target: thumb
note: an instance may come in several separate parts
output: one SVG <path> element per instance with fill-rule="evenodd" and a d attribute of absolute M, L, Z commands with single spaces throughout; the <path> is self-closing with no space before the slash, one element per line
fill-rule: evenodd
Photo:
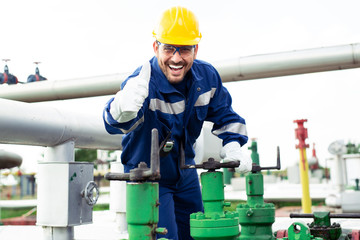
<path fill-rule="evenodd" d="M 143 65 L 141 70 L 138 76 L 139 78 L 147 81 L 148 82 L 149 82 L 151 74 L 151 66 L 149 61 L 146 61 Z"/>
<path fill-rule="evenodd" d="M 239 172 L 241 173 L 245 173 L 251 171 L 252 167 L 252 161 L 251 157 L 247 154 L 243 152 L 242 153 L 240 165 L 238 169 Z"/>
<path fill-rule="evenodd" d="M 226 157 L 226 153 L 223 147 L 220 151 L 219 155 L 221 159 L 227 158 Z"/>

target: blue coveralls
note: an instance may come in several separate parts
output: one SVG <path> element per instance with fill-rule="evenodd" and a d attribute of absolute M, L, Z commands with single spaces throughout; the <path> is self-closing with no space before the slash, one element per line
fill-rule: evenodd
<path fill-rule="evenodd" d="M 168 228 L 168 234 L 160 237 L 171 239 L 190 239 L 189 214 L 203 210 L 198 176 L 195 169 L 180 169 L 180 146 L 182 141 L 184 146 L 186 164 L 194 164 L 194 158 L 195 154 L 193 146 L 201 131 L 204 120 L 214 123 L 212 133 L 222 139 L 224 145 L 234 140 L 244 145 L 248 139 L 246 131 L 245 120 L 233 111 L 231 104 L 231 96 L 222 84 L 220 76 L 213 66 L 203 61 L 195 60 L 191 68 L 185 77 L 187 91 L 185 95 L 177 90 L 167 79 L 159 67 L 157 58 L 153 57 L 150 61 L 151 67 L 151 76 L 149 84 L 149 94 L 145 101 L 136 118 L 128 122 L 120 123 L 113 119 L 110 113 L 110 105 L 114 98 L 110 99 L 104 110 L 104 121 L 106 130 L 111 134 L 125 134 L 122 141 L 123 150 L 121 158 L 126 173 L 143 161 L 150 165 L 151 130 L 156 127 L 159 132 L 159 142 L 163 141 L 171 130 L 171 138 L 174 142 L 174 146 L 169 155 L 160 159 L 160 168 L 161 178 L 159 182 L 159 226 Z M 135 76 L 139 75 L 141 66 L 123 82 L 122 87 Z"/>

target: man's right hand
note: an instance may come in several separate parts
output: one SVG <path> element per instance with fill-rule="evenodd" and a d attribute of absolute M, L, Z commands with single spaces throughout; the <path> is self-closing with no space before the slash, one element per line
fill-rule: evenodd
<path fill-rule="evenodd" d="M 148 96 L 148 92 L 149 84 L 151 73 L 151 68 L 150 63 L 148 60 L 143 66 L 138 76 L 133 78 L 129 79 L 123 89 L 118 92 L 110 106 L 110 112 L 113 118 L 119 122 L 127 122 L 135 118 L 138 112 L 141 108 L 145 100 Z"/>

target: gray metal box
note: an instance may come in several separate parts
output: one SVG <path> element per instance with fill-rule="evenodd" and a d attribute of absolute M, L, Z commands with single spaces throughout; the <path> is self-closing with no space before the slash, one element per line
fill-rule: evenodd
<path fill-rule="evenodd" d="M 93 164 L 85 162 L 45 162 L 39 163 L 38 180 L 38 192 L 37 221 L 37 225 L 47 226 L 64 227 L 92 223 L 92 207 L 87 204 L 85 199 L 81 195 L 82 190 L 84 190 L 86 185 L 89 181 L 93 181 Z"/>

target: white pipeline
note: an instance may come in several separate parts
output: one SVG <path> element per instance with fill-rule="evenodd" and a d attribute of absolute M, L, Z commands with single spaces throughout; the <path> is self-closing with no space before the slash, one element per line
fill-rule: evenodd
<path fill-rule="evenodd" d="M 100 149 L 121 149 L 121 135 L 111 135 L 106 132 L 101 115 L 99 114 L 82 114 L 60 110 L 53 107 L 37 105 L 4 99 L 0 99 L 0 130 L 1 134 L 0 143 L 9 144 L 14 144 L 40 146 L 46 146 L 50 147 L 59 145 L 70 140 L 74 141 L 75 147 L 79 148 Z"/>
<path fill-rule="evenodd" d="M 275 77 L 318 72 L 356 68 L 360 67 L 360 43 L 310 49 L 258 55 L 237 58 L 220 62 L 214 65 L 222 78 L 223 82 L 238 81 L 263 78 Z M 27 84 L 7 85 L 6 84 L 0 85 L 0 98 L 29 102 L 35 102 L 57 100 L 99 96 L 115 94 L 120 88 L 121 83 L 130 73 L 124 73 L 122 74 L 116 74 L 79 79 L 57 80 L 55 81 L 51 80 Z"/>

